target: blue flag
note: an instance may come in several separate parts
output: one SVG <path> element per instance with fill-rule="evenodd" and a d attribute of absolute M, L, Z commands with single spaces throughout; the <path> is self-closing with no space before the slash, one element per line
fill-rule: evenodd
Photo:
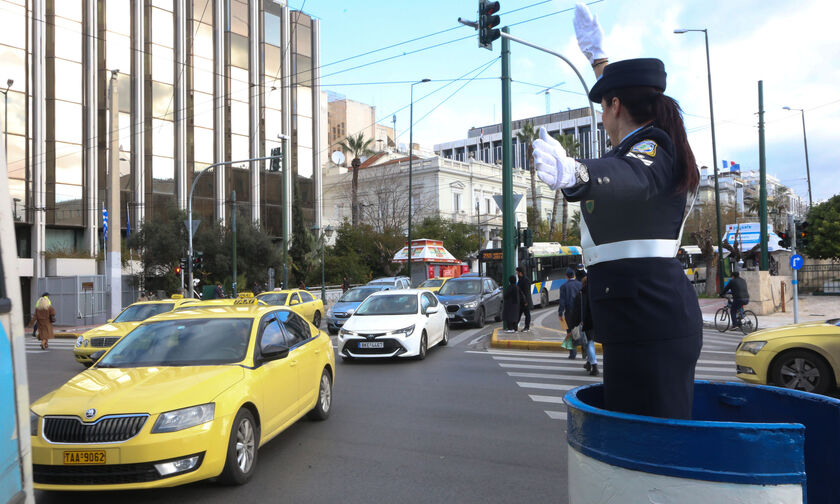
<path fill-rule="evenodd" d="M 103 228 L 103 233 L 104 243 L 107 244 L 108 236 L 108 213 L 103 202 L 102 214 Z"/>

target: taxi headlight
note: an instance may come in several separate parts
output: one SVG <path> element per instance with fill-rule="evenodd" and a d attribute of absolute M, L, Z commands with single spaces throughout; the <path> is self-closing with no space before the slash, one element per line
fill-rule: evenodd
<path fill-rule="evenodd" d="M 81 336 L 79 336 L 76 341 L 75 345 L 77 348 L 82 346 L 85 339 Z"/>
<path fill-rule="evenodd" d="M 199 425 L 214 420 L 215 403 L 206 403 L 208 404 L 199 405 L 167 412 L 160 414 L 151 431 L 153 433 L 161 433 L 178 431 Z"/>
<path fill-rule="evenodd" d="M 39 416 L 30 410 L 30 436 L 38 436 Z"/>
<path fill-rule="evenodd" d="M 748 342 L 741 343 L 739 350 L 751 353 L 755 355 L 766 345 L 767 341 L 752 341 Z"/>

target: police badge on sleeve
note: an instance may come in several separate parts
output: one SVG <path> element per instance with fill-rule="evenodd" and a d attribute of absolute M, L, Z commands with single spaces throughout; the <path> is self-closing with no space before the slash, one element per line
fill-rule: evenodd
<path fill-rule="evenodd" d="M 631 148 L 630 152 L 643 154 L 652 157 L 656 157 L 657 145 L 654 141 L 650 140 L 646 140 L 636 144 Z"/>

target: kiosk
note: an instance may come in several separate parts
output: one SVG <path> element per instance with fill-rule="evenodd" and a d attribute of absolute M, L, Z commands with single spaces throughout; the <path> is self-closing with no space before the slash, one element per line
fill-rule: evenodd
<path fill-rule="evenodd" d="M 463 273 L 469 271 L 469 268 L 447 251 L 440 240 L 422 239 L 412 240 L 412 264 L 410 276 L 412 288 L 413 287 L 430 278 L 443 277 L 458 277 Z M 404 263 L 408 262 L 408 245 L 404 247 L 393 256 L 393 262 Z"/>

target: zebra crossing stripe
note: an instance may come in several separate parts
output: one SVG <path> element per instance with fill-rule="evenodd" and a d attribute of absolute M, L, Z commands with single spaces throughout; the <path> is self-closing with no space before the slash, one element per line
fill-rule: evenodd
<path fill-rule="evenodd" d="M 540 402 L 560 404 L 563 404 L 563 398 L 555 396 L 535 395 L 529 394 L 529 396 L 533 401 Z"/>
<path fill-rule="evenodd" d="M 567 391 L 577 387 L 577 385 L 565 384 L 551 384 L 547 383 L 525 382 L 517 382 L 517 385 L 523 388 L 533 388 L 547 390 L 560 390 Z"/>
<path fill-rule="evenodd" d="M 551 419 L 558 420 L 567 420 L 567 412 L 563 411 L 553 411 L 545 410 L 545 412 Z"/>

